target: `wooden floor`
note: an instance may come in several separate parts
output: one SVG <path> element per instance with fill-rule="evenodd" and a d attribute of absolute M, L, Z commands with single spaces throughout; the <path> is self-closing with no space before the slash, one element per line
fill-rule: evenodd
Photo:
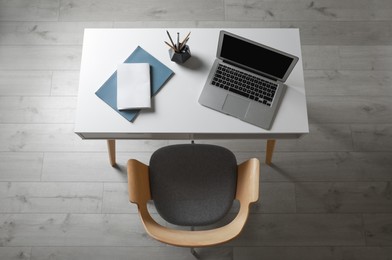
<path fill-rule="evenodd" d="M 144 232 L 134 206 L 127 202 L 125 161 L 131 157 L 147 162 L 153 150 L 173 142 L 163 141 L 118 141 L 120 169 L 109 167 L 105 141 L 82 141 L 73 133 L 83 32 L 85 27 L 263 27 L 300 28 L 310 127 L 310 134 L 300 140 L 285 140 L 277 143 L 273 167 L 261 165 L 261 200 L 253 209 L 248 224 L 240 237 L 226 245 L 199 251 L 204 259 L 299 259 L 392 259 L 392 1 L 388 0 L 161 0 L 12 0 L 0 0 L 0 259 L 175 259 L 194 259 L 188 250 L 164 245 L 149 238 Z M 265 141 L 210 141 L 233 149 L 240 161 L 252 156 L 263 157 L 265 153 Z"/>

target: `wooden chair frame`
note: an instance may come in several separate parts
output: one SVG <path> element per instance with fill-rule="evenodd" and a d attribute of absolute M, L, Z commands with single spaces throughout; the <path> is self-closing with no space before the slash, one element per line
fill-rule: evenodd
<path fill-rule="evenodd" d="M 128 182 L 129 198 L 130 202 L 137 204 L 140 217 L 146 231 L 149 235 L 157 240 L 167 244 L 183 247 L 202 247 L 218 245 L 231 240 L 238 236 L 242 230 L 248 217 L 250 208 L 250 204 L 256 202 L 259 198 L 259 159 L 253 158 L 238 165 L 238 174 L 236 194 L 236 198 L 240 203 L 240 208 L 236 217 L 227 225 L 218 228 L 207 230 L 191 231 L 171 229 L 160 225 L 152 218 L 147 209 L 147 203 L 151 198 L 149 179 L 149 170 L 148 166 L 136 160 L 132 159 L 128 161 Z"/>

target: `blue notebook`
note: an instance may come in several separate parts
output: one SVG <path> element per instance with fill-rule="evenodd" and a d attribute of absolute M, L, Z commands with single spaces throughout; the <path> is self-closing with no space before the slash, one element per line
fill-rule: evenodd
<path fill-rule="evenodd" d="M 158 92 L 172 75 L 173 75 L 173 71 L 139 46 L 135 50 L 123 63 L 150 63 L 151 87 L 151 95 L 153 96 L 157 94 Z M 129 121 L 133 121 L 137 116 L 141 109 L 127 110 L 121 110 L 121 111 L 117 109 L 117 72 L 114 72 L 110 77 L 98 90 L 95 94 L 116 111 L 125 118 Z"/>

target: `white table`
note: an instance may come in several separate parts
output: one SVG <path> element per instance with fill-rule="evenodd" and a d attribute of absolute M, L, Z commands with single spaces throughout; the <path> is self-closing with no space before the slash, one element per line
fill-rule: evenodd
<path fill-rule="evenodd" d="M 215 58 L 219 33 L 220 29 L 201 29 L 197 28 L 183 29 L 167 29 L 174 35 L 179 31 L 183 37 L 191 30 L 190 39 L 188 43 L 193 57 L 182 66 L 170 61 L 168 51 L 168 46 L 163 43 L 168 40 L 166 29 L 86 29 L 84 33 L 83 49 L 81 65 L 75 133 L 84 139 L 103 139 L 108 141 L 110 163 L 115 166 L 115 139 L 188 139 L 192 140 L 203 139 L 267 139 L 267 148 L 266 163 L 270 164 L 275 143 L 275 139 L 288 138 L 297 138 L 309 132 L 304 83 L 299 29 L 223 29 L 298 56 L 299 60 L 286 83 L 288 87 L 271 129 L 265 130 L 237 119 L 202 106 L 197 101 L 211 66 Z M 139 45 L 174 71 L 174 75 L 153 99 L 153 109 L 141 112 L 133 123 L 126 120 L 94 94 L 116 69 L 118 64 L 122 63 L 133 51 Z"/>

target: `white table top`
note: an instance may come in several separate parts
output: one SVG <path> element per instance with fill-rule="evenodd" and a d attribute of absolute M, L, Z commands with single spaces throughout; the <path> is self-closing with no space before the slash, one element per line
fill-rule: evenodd
<path fill-rule="evenodd" d="M 188 43 L 193 57 L 183 65 L 179 65 L 169 60 L 168 46 L 163 43 L 168 40 L 166 29 L 86 29 L 84 35 L 75 132 L 83 138 L 90 139 L 119 139 L 123 138 L 148 139 L 162 138 L 167 139 L 238 138 L 295 138 L 309 132 L 304 83 L 300 38 L 298 29 L 223 29 L 264 44 L 298 56 L 299 60 L 286 83 L 288 87 L 271 129 L 265 130 L 242 121 L 238 119 L 210 109 L 200 105 L 198 99 L 210 69 L 216 56 L 218 38 L 220 29 L 201 29 L 197 28 L 183 29 L 168 29 L 172 35 L 179 31 L 183 37 L 191 30 L 190 39 Z M 142 111 L 132 124 L 125 119 L 94 94 L 117 68 L 118 64 L 123 63 L 138 45 L 151 54 L 174 71 L 174 75 L 152 100 L 153 109 Z"/>

